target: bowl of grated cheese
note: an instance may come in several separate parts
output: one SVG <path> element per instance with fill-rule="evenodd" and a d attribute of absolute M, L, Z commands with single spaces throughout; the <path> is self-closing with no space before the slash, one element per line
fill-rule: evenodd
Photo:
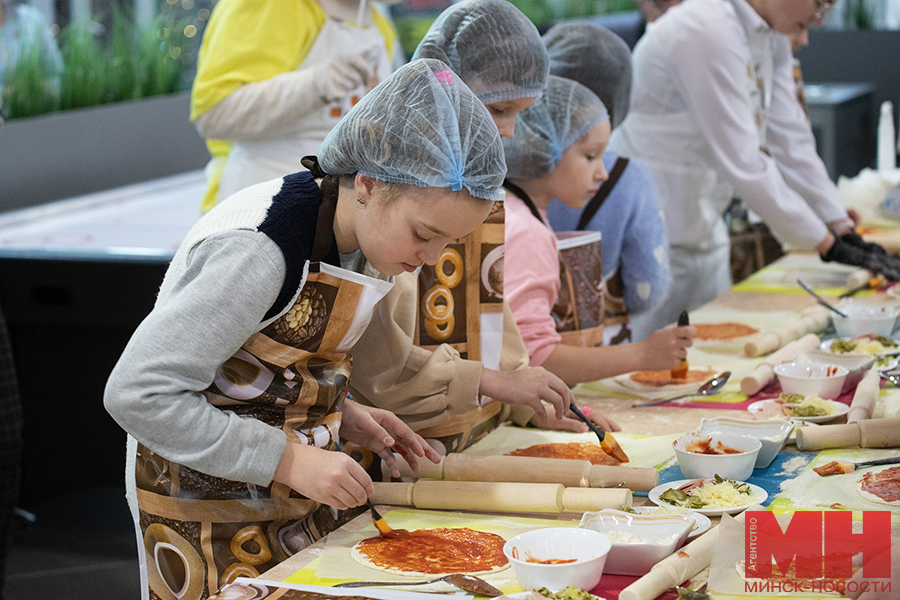
<path fill-rule="evenodd" d="M 604 571 L 609 574 L 641 576 L 649 572 L 652 566 L 675 551 L 685 543 L 693 526 L 693 519 L 683 514 L 639 515 L 611 509 L 605 509 L 598 512 L 585 512 L 578 527 L 599 532 L 609 539 L 611 546 Z"/>

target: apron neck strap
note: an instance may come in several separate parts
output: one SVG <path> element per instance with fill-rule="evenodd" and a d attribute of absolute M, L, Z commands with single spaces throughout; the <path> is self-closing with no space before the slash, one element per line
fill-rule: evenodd
<path fill-rule="evenodd" d="M 581 215 L 578 223 L 575 229 L 580 231 L 585 229 L 591 220 L 607 198 L 619 180 L 628 164 L 629 160 L 623 157 L 618 157 L 614 165 L 609 174 L 608 178 L 601 186 L 595 195 L 586 206 Z"/>
<path fill-rule="evenodd" d="M 322 180 L 320 186 L 323 196 L 323 200 L 319 208 L 315 235 L 310 258 L 311 262 L 322 262 L 328 255 L 334 240 L 334 232 L 333 227 L 339 188 L 339 178 L 325 173 L 318 162 L 316 156 L 307 156 L 301 159 L 301 164 L 310 171 L 314 178 Z"/>
<path fill-rule="evenodd" d="M 532 199 L 528 195 L 525 191 L 515 184 L 514 184 L 508 179 L 504 179 L 504 183 L 503 186 L 513 193 L 521 200 L 524 202 L 534 216 L 543 223 L 544 221 Z"/>

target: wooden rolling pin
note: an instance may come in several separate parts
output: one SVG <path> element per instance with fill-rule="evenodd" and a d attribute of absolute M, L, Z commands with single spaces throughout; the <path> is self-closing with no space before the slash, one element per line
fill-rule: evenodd
<path fill-rule="evenodd" d="M 741 382 L 741 391 L 749 397 L 757 393 L 775 380 L 774 367 L 784 362 L 792 361 L 802 352 L 817 349 L 821 341 L 815 333 L 810 333 L 797 340 L 791 342 L 770 355 L 759 364 L 750 375 L 743 378 Z"/>
<path fill-rule="evenodd" d="M 858 384 L 847 415 L 847 423 L 854 423 L 870 419 L 880 392 L 880 380 L 878 373 L 875 369 L 870 369 L 863 377 Z"/>
<path fill-rule="evenodd" d="M 790 342 L 808 333 L 816 332 L 825 328 L 829 321 L 829 311 L 823 307 L 817 305 L 804 309 L 801 313 L 801 317 L 792 323 L 761 335 L 754 340 L 747 343 L 744 349 L 745 357 L 754 357 L 770 353 L 781 348 Z"/>
<path fill-rule="evenodd" d="M 558 484 L 478 482 L 434 481 L 421 481 L 413 483 L 396 483 L 374 482 L 375 490 L 370 499 L 375 504 L 385 504 L 416 507 L 422 509 L 439 509 L 508 512 L 528 512 L 551 513 L 593 511 L 632 505 L 632 492 L 627 489 L 607 489 L 567 488 Z"/>
<path fill-rule="evenodd" d="M 455 453 L 444 457 L 438 465 L 427 461 L 420 461 L 418 472 L 413 472 L 404 459 L 397 457 L 402 477 L 451 481 L 510 482 L 531 483 L 553 483 L 571 487 L 585 487 L 598 488 L 625 487 L 633 491 L 649 491 L 658 485 L 659 472 L 655 469 L 618 466 L 594 465 L 585 460 L 508 456 L 474 456 Z"/>
<path fill-rule="evenodd" d="M 654 565 L 648 573 L 622 590 L 619 595 L 619 600 L 653 600 L 672 587 L 677 586 L 690 579 L 710 565 L 717 539 L 718 527 L 699 537 L 679 550 Z M 745 512 L 736 517 L 737 521 L 744 522 Z M 760 506 L 751 506 L 748 510 L 766 510 Z"/>
<path fill-rule="evenodd" d="M 900 447 L 900 417 L 890 419 L 871 419 L 840 425 L 826 425 L 818 427 L 801 427 L 797 429 L 796 438 L 797 448 L 802 451 L 844 447 L 881 448 Z"/>

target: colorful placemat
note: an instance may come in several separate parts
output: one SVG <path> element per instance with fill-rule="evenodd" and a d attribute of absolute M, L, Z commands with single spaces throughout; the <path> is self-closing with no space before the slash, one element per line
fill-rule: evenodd
<path fill-rule="evenodd" d="M 746 481 L 762 488 L 768 493 L 768 499 L 761 505 L 768 506 L 781 491 L 782 483 L 799 475 L 815 457 L 814 455 L 791 452 L 780 452 L 769 466 L 763 469 L 754 469 L 753 474 Z M 665 468 L 660 472 L 659 483 L 663 484 L 689 478 L 686 478 L 677 462 Z M 640 492 L 635 492 L 635 496 L 647 494 Z"/>
<path fill-rule="evenodd" d="M 857 481 L 868 471 L 884 468 L 880 466 L 859 469 L 849 473 L 822 477 L 814 472 L 814 468 L 835 460 L 857 462 L 897 456 L 897 449 L 875 449 L 844 448 L 825 450 L 816 455 L 797 476 L 784 481 L 779 492 L 768 509 L 777 514 L 791 514 L 798 510 L 852 510 L 856 511 L 871 510 L 890 510 L 892 514 L 892 522 L 900 523 L 900 507 L 892 508 L 884 504 L 875 503 L 862 498 L 856 490 Z"/>
<path fill-rule="evenodd" d="M 504 455 L 518 449 L 540 444 L 555 443 L 598 443 L 597 437 L 593 432 L 581 433 L 548 430 L 510 425 L 503 425 L 463 452 L 468 455 L 485 456 Z M 615 432 L 615 438 L 630 459 L 625 466 L 634 467 L 660 467 L 675 455 L 671 445 L 674 440 L 684 434 L 680 432 L 661 436 L 651 436 L 630 434 Z"/>
<path fill-rule="evenodd" d="M 739 292 L 759 292 L 789 294 L 803 294 L 807 293 L 795 282 L 798 278 L 803 279 L 821 295 L 836 296 L 846 291 L 846 279 L 858 268 L 836 263 L 825 263 L 816 254 L 788 254 L 737 284 L 732 289 Z"/>

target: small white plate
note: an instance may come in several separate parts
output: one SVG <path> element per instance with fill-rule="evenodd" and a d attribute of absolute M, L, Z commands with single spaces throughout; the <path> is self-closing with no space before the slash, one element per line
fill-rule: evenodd
<path fill-rule="evenodd" d="M 822 351 L 839 356 L 849 356 L 855 354 L 873 356 L 872 354 L 861 352 L 851 352 L 847 353 L 833 352 L 830 349 L 831 344 L 837 340 L 850 341 L 854 338 L 846 337 L 837 337 L 828 339 L 822 341 L 819 348 Z M 875 367 L 881 370 L 894 368 L 900 365 L 900 357 L 889 357 L 889 361 L 882 365 L 878 365 L 876 361 Z M 900 339 L 891 337 L 891 339 L 900 346 Z M 892 348 L 885 350 L 888 351 L 900 349 L 900 348 Z"/>
<path fill-rule="evenodd" d="M 741 512 L 754 504 L 760 504 L 768 498 L 767 492 L 762 488 L 753 484 L 747 483 L 756 499 L 755 501 L 747 504 L 734 507 L 718 509 L 689 509 L 690 512 L 695 512 L 708 517 L 716 516 L 720 516 L 724 514 L 735 514 Z M 650 500 L 659 506 L 671 507 L 674 506 L 660 499 L 661 494 L 670 489 L 676 489 L 692 481 L 692 479 L 684 479 L 661 484 L 650 490 L 648 494 Z"/>
<path fill-rule="evenodd" d="M 801 421 L 809 423 L 820 423 L 830 421 L 849 412 L 849 405 L 831 400 L 827 400 L 839 411 L 833 414 L 808 417 L 795 416 L 790 418 L 791 421 Z M 774 398 L 767 400 L 762 400 L 754 402 L 747 406 L 747 409 L 751 414 L 761 412 L 766 403 L 774 402 Z"/>
<path fill-rule="evenodd" d="M 711 526 L 711 520 L 706 516 L 696 511 L 688 511 L 684 514 L 693 520 L 696 527 L 692 528 L 688 535 L 689 539 L 700 535 L 708 530 Z M 657 507 L 645 506 L 640 507 L 631 507 L 637 514 L 653 514 Z M 678 508 L 663 502 L 662 508 Z M 668 513 L 659 513 L 663 515 Z"/>

